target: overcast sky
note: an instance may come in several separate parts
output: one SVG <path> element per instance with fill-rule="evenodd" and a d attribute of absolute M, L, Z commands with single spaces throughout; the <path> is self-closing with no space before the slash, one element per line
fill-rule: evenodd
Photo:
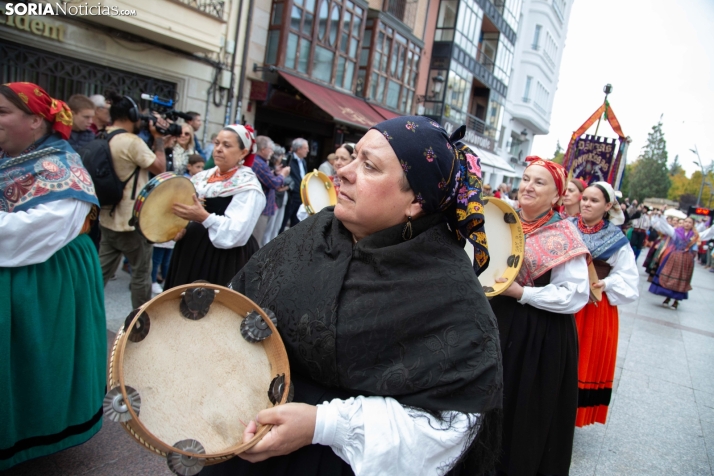
<path fill-rule="evenodd" d="M 549 135 L 535 137 L 532 154 L 551 158 L 558 139 L 565 149 L 571 134 L 601 105 L 604 97 L 602 90 L 606 83 L 614 85 L 609 100 L 625 134 L 633 138 L 628 155 L 628 164 L 636 159 L 646 142 L 648 133 L 663 113 L 663 127 L 670 163 L 678 153 L 679 160 L 689 175 L 698 168 L 694 164 L 696 157 L 690 150 L 696 144 L 705 167 L 714 159 L 714 81 L 712 77 L 712 59 L 714 55 L 714 0 L 574 0 L 560 72 L 558 88 L 554 100 Z M 616 136 L 608 125 L 601 124 L 600 135 Z"/>

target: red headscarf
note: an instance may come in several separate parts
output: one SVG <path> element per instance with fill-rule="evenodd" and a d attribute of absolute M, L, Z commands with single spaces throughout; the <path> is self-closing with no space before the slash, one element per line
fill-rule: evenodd
<path fill-rule="evenodd" d="M 65 140 L 69 139 L 72 128 L 73 121 L 71 111 L 67 104 L 60 100 L 54 99 L 43 89 L 35 84 L 27 82 L 15 82 L 6 84 L 9 88 L 13 90 L 33 113 L 41 116 L 52 124 L 53 130 L 59 133 Z"/>
<path fill-rule="evenodd" d="M 545 160 L 537 156 L 528 156 L 525 160 L 529 163 L 528 167 L 535 165 L 543 166 L 553 177 L 559 196 L 562 198 L 566 192 L 567 184 L 566 178 L 567 174 L 563 166 L 552 161 Z"/>

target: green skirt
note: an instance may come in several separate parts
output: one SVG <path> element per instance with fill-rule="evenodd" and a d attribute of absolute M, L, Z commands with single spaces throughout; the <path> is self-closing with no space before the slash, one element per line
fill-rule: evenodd
<path fill-rule="evenodd" d="M 105 391 L 106 369 L 106 330 L 103 281 L 96 250 L 88 235 L 80 235 L 43 263 L 15 268 L 0 268 L 0 286 L 3 296 L 0 302 L 0 471 L 27 460 L 46 455 L 83 443 L 99 431 L 102 421 L 102 402 Z"/>

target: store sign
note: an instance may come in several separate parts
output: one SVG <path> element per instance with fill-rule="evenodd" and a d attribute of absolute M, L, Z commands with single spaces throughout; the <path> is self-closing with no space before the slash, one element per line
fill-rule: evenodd
<path fill-rule="evenodd" d="M 23 30 L 34 35 L 48 38 L 60 42 L 65 42 L 65 27 L 55 23 L 29 16 L 6 15 L 4 8 L 0 7 L 0 25 L 4 25 L 19 30 Z"/>
<path fill-rule="evenodd" d="M 494 143 L 493 139 L 484 136 L 472 129 L 468 128 L 467 127 L 463 141 L 476 146 L 482 149 L 490 151 L 494 151 Z M 460 127 L 449 121 L 444 121 L 444 128 L 448 134 L 451 134 Z"/>

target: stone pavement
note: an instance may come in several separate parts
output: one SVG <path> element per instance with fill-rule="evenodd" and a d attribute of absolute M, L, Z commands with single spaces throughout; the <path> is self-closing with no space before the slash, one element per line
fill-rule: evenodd
<path fill-rule="evenodd" d="M 620 333 L 616 375 L 607 425 L 594 425 L 576 430 L 571 475 L 606 476 L 612 475 L 645 476 L 666 475 L 713 476 L 714 448 L 714 273 L 709 273 L 696 264 L 690 299 L 681 303 L 678 311 L 661 307 L 662 299 L 647 292 L 646 276 L 641 271 L 640 284 L 640 300 L 620 309 Z M 171 476 L 163 459 L 144 450 L 117 424 L 106 421 L 100 433 L 85 444 L 54 455 L 28 462 L 0 474 L 6 476 L 71 475 L 114 476 L 152 475 Z M 128 288 L 129 276 L 120 270 L 106 288 L 107 326 L 109 343 L 131 309 Z"/>

